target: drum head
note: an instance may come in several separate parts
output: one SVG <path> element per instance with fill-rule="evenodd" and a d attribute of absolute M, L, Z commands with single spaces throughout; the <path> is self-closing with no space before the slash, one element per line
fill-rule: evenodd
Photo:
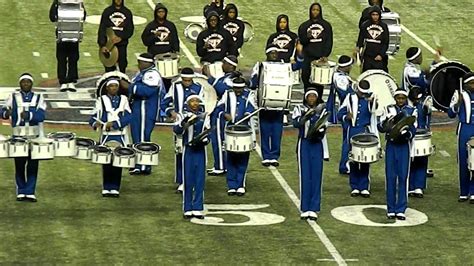
<path fill-rule="evenodd" d="M 247 21 L 243 21 L 244 25 L 244 31 L 243 35 L 244 41 L 245 42 L 251 41 L 253 39 L 255 32 L 254 34 L 254 29 L 252 25 L 248 22 Z"/>
<path fill-rule="evenodd" d="M 431 131 L 427 129 L 423 129 L 419 128 L 421 129 L 416 129 L 416 135 L 421 135 L 430 134 L 431 132 Z"/>
<path fill-rule="evenodd" d="M 358 78 L 358 82 L 365 80 L 369 82 L 371 89 L 378 101 L 377 115 L 381 115 L 385 107 L 396 102 L 393 97 L 393 94 L 398 87 L 394 79 L 387 73 L 381 70 L 368 70 L 361 74 Z"/>
<path fill-rule="evenodd" d="M 431 72 L 430 93 L 433 98 L 433 105 L 438 109 L 446 112 L 449 108 L 450 103 L 453 95 L 455 91 L 460 89 L 460 80 L 466 73 L 470 72 L 469 67 L 458 62 L 452 61 L 448 62 L 443 62 L 433 66 L 433 70 Z"/>
<path fill-rule="evenodd" d="M 190 23 L 185 29 L 184 33 L 187 39 L 191 41 L 192 42 L 196 42 L 199 34 L 201 32 L 205 29 L 205 25 L 204 27 L 203 24 L 197 23 Z"/>
<path fill-rule="evenodd" d="M 131 82 L 130 78 L 125 74 L 121 72 L 117 71 L 111 71 L 113 72 L 108 72 L 102 75 L 100 79 L 98 80 L 96 84 L 97 88 L 96 95 L 98 99 L 101 96 L 106 94 L 106 90 L 105 86 L 107 82 L 111 79 L 116 79 L 120 81 L 119 91 L 119 95 L 124 95 L 128 96 L 128 85 L 125 88 L 125 84 L 130 84 Z"/>
<path fill-rule="evenodd" d="M 365 134 L 358 134 L 352 137 L 351 140 L 351 144 L 352 142 L 356 142 L 359 144 L 364 145 L 373 145 L 378 143 L 378 139 L 375 135 L 371 134 L 363 133 Z"/>
<path fill-rule="evenodd" d="M 10 139 L 9 142 L 13 144 L 18 143 L 26 143 L 27 141 L 26 139 L 19 137 L 14 137 Z"/>
<path fill-rule="evenodd" d="M 101 145 L 97 145 L 93 147 L 93 150 L 98 153 L 110 153 L 111 151 L 111 149 L 109 147 Z"/>
<path fill-rule="evenodd" d="M 155 60 L 158 61 L 174 60 L 178 59 L 178 55 L 174 53 L 166 53 L 164 54 L 158 54 L 155 56 Z"/>
<path fill-rule="evenodd" d="M 230 131 L 237 132 L 245 132 L 251 130 L 249 126 L 245 125 L 230 125 L 229 127 L 228 125 L 226 129 Z"/>
<path fill-rule="evenodd" d="M 82 147 L 90 147 L 96 145 L 96 142 L 94 140 L 87 138 L 77 138 L 76 141 L 76 145 Z"/>
<path fill-rule="evenodd" d="M 153 152 L 157 152 L 161 149 L 160 148 L 157 144 L 151 143 L 139 143 L 134 145 L 134 148 L 140 151 Z"/>
<path fill-rule="evenodd" d="M 52 133 L 48 134 L 48 138 L 51 138 L 56 140 L 59 139 L 70 139 L 68 140 L 74 139 L 75 135 L 74 133 L 68 132 L 54 132 L 56 133 Z"/>
<path fill-rule="evenodd" d="M 123 156 L 130 156 L 135 155 L 135 151 L 133 149 L 126 147 L 118 147 L 114 149 L 114 155 Z"/>

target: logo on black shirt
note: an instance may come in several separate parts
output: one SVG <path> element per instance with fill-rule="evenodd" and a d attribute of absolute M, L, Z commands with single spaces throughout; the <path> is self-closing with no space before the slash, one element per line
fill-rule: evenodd
<path fill-rule="evenodd" d="M 372 24 L 367 29 L 367 30 L 369 34 L 372 38 L 373 39 L 377 39 L 384 31 L 382 27 L 380 25 Z"/>
<path fill-rule="evenodd" d="M 114 25 L 113 29 L 115 30 L 119 29 L 122 30 L 124 25 L 123 25 L 126 19 L 126 17 L 123 13 L 117 12 L 113 12 L 109 17 L 110 20 Z"/>
<path fill-rule="evenodd" d="M 157 44 L 169 44 L 170 35 L 170 31 L 167 27 L 163 27 L 161 26 L 153 30 L 150 31 L 160 40 Z"/>
<path fill-rule="evenodd" d="M 223 36 L 217 33 L 214 33 L 204 39 L 204 42 L 209 44 L 212 47 L 208 48 L 208 52 L 219 52 L 223 49 L 221 49 L 221 44 L 224 38 L 223 37 Z"/>
<path fill-rule="evenodd" d="M 283 51 L 284 50 L 288 51 L 289 45 L 292 41 L 292 38 L 288 35 L 284 34 L 280 34 L 275 38 L 274 38 L 272 43 L 278 47 L 279 49 Z"/>

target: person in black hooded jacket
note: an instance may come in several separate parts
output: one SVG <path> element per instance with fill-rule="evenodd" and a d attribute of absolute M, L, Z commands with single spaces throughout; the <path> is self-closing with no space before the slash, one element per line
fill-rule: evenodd
<path fill-rule="evenodd" d="M 225 5 L 224 4 L 224 0 L 212 0 L 210 4 L 206 5 L 203 9 L 203 14 L 207 19 L 208 14 L 213 11 L 217 13 L 219 17 L 222 17 L 224 12 Z"/>
<path fill-rule="evenodd" d="M 244 32 L 245 26 L 243 22 L 238 18 L 238 11 L 237 7 L 233 4 L 227 4 L 223 14 L 223 18 L 220 24 L 222 29 L 224 29 L 230 33 L 235 43 L 235 49 L 239 50 L 243 46 L 244 38 Z"/>
<path fill-rule="evenodd" d="M 141 36 L 143 44 L 148 47 L 147 52 L 155 56 L 158 54 L 171 53 L 179 53 L 180 49 L 180 44 L 176 27 L 174 23 L 168 20 L 167 21 L 168 9 L 161 3 L 157 3 L 154 10 L 154 20 L 149 23 L 145 28 Z"/>
<path fill-rule="evenodd" d="M 295 57 L 295 49 L 298 38 L 298 35 L 289 29 L 289 19 L 287 15 L 282 14 L 277 17 L 276 22 L 276 32 L 272 34 L 268 37 L 266 45 L 266 49 L 270 48 L 271 46 L 275 46 L 279 48 L 278 55 L 278 61 L 283 61 L 286 63 L 290 63 L 292 57 Z"/>
<path fill-rule="evenodd" d="M 381 10 L 377 5 L 371 6 L 370 13 L 371 19 L 363 23 L 360 27 L 356 50 L 361 51 L 363 64 L 362 68 L 362 72 L 372 69 L 381 69 L 388 73 L 388 57 L 386 53 L 389 46 L 389 35 L 388 26 L 380 20 L 381 14 Z"/>
<path fill-rule="evenodd" d="M 207 17 L 206 20 L 208 28 L 205 30 L 199 33 L 196 44 L 196 49 L 197 53 L 201 58 L 201 63 L 213 63 L 218 61 L 222 61 L 226 55 L 236 55 L 237 53 L 233 39 L 229 32 L 220 28 L 219 25 L 219 15 L 215 12 L 210 12 Z"/>
<path fill-rule="evenodd" d="M 127 51 L 128 41 L 134 33 L 133 14 L 124 4 L 124 0 L 112 0 L 112 4 L 102 12 L 98 33 L 98 39 L 97 41 L 102 53 L 106 53 L 109 52 L 105 46 L 107 42 L 106 28 L 112 28 L 116 36 L 117 37 L 112 40 L 118 50 L 119 54 L 118 62 L 120 71 L 124 73 L 128 64 L 127 57 Z M 105 70 L 107 72 L 116 70 L 116 66 L 112 67 L 106 67 Z"/>
<path fill-rule="evenodd" d="M 383 12 L 391 12 L 391 10 L 383 5 L 384 0 L 368 0 L 369 7 L 367 7 L 362 11 L 361 16 L 359 22 L 359 29 L 363 23 L 368 20 L 370 20 L 370 16 L 369 12 L 372 6 L 376 5 L 380 7 L 382 13 Z"/>
<path fill-rule="evenodd" d="M 333 33 L 331 24 L 327 21 L 323 19 L 322 6 L 318 3 L 314 3 L 310 6 L 309 13 L 310 19 L 301 24 L 298 30 L 298 35 L 300 42 L 303 46 L 304 60 L 302 70 L 302 82 L 303 80 L 305 90 L 310 87 L 314 87 L 317 89 L 318 95 L 323 95 L 323 91 L 324 87 L 320 85 L 310 84 L 311 62 L 315 60 L 321 60 L 325 62 L 331 53 L 333 45 Z"/>

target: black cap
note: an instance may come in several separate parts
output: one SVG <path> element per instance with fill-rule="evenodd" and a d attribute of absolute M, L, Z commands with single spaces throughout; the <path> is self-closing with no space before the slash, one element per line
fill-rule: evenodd
<path fill-rule="evenodd" d="M 338 64 L 340 67 L 344 67 L 352 65 L 354 62 L 354 60 L 350 57 L 346 55 L 341 55 L 343 56 L 340 56 L 338 60 Z"/>
<path fill-rule="evenodd" d="M 410 61 L 416 59 L 421 53 L 421 49 L 417 47 L 411 47 L 407 49 L 406 54 L 406 58 Z"/>
<path fill-rule="evenodd" d="M 192 68 L 186 67 L 181 70 L 180 75 L 182 77 L 194 77 L 194 72 Z"/>

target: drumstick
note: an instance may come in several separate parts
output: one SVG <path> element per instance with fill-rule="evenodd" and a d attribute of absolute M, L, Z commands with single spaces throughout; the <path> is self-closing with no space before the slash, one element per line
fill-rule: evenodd
<path fill-rule="evenodd" d="M 258 108 L 258 109 L 246 116 L 235 123 L 234 125 L 237 125 L 250 118 L 254 115 L 258 113 L 259 111 L 263 109 L 264 108 Z"/>
<path fill-rule="evenodd" d="M 92 118 L 97 122 L 98 122 L 103 125 L 107 124 L 105 123 L 99 119 L 95 117 Z"/>

